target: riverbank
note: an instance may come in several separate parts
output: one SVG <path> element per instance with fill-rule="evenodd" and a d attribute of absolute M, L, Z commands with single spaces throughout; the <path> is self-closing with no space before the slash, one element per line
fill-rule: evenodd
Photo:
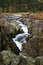
<path fill-rule="evenodd" d="M 19 15 L 20 16 L 21 15 L 26 16 L 27 14 L 27 16 L 31 14 L 32 14 L 32 18 L 41 19 L 43 19 L 43 11 L 41 12 L 35 12 L 37 13 L 33 12 L 35 13 L 31 12 L 25 12 L 13 13 L 1 13 L 0 17 L 2 14 L 2 16 L 7 15 L 13 15 L 11 16 L 15 15 Z"/>

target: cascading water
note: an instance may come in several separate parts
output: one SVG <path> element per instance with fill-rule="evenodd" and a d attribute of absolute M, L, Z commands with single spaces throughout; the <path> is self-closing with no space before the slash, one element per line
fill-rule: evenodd
<path fill-rule="evenodd" d="M 26 42 L 26 38 L 31 34 L 28 33 L 28 29 L 26 25 L 24 25 L 19 19 L 16 21 L 21 28 L 21 29 L 25 32 L 17 35 L 15 36 L 17 37 L 13 38 L 13 42 L 15 42 L 15 43 L 21 52 L 22 50 L 22 44 Z M 18 16 L 17 16 L 18 19 L 20 17 Z M 16 17 L 15 17 L 15 18 L 16 18 Z"/>

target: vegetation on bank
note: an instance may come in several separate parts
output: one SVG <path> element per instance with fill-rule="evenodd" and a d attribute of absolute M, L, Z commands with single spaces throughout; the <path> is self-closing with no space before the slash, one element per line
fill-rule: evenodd
<path fill-rule="evenodd" d="M 39 11 L 43 11 L 43 2 L 41 2 L 38 0 L 0 0 L 0 11 L 5 12 L 24 12 L 33 11 L 34 12 Z"/>

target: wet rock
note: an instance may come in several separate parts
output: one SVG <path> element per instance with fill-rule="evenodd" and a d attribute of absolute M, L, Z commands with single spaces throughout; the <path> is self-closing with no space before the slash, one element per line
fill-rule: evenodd
<path fill-rule="evenodd" d="M 13 52 L 9 51 L 5 50 L 7 51 L 2 51 L 1 54 L 3 58 L 3 61 L 5 65 L 18 65 L 18 64 L 20 60 L 19 56 L 15 55 Z"/>
<path fill-rule="evenodd" d="M 31 23 L 32 19 L 30 18 L 26 18 L 28 17 L 22 19 L 22 20 L 25 25 L 27 25 L 28 31 L 31 35 L 31 30 L 32 32 L 31 27 Z"/>

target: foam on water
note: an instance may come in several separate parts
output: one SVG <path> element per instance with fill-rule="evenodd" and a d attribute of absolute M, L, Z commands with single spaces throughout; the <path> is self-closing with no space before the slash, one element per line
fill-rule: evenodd
<path fill-rule="evenodd" d="M 26 38 L 31 34 L 28 33 L 28 29 L 27 26 L 23 24 L 20 20 L 18 20 L 16 21 L 21 28 L 24 32 L 24 33 L 16 35 L 16 36 L 17 37 L 13 38 L 13 42 L 15 42 L 15 44 L 16 44 L 20 51 L 22 51 L 22 44 L 26 42 Z M 17 17 L 18 17 L 18 16 L 17 15 Z"/>
<path fill-rule="evenodd" d="M 21 21 L 17 20 L 18 25 L 21 26 L 21 27 L 24 32 L 24 33 L 28 33 L 28 29 L 26 25 L 24 25 Z"/>

